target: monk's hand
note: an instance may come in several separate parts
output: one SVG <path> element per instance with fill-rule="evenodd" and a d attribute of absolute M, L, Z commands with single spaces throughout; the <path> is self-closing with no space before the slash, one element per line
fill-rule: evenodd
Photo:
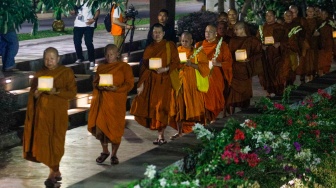
<path fill-rule="evenodd" d="M 108 86 L 103 88 L 106 90 L 109 91 L 115 91 L 119 88 L 116 86 Z"/>
<path fill-rule="evenodd" d="M 105 90 L 105 87 L 103 86 L 97 86 L 97 89 L 100 90 Z"/>
<path fill-rule="evenodd" d="M 144 88 L 144 83 L 142 83 L 137 89 L 137 93 L 139 96 L 142 92 Z"/>
<path fill-rule="evenodd" d="M 313 34 L 313 36 L 319 36 L 320 34 L 321 33 L 316 30 Z"/>
<path fill-rule="evenodd" d="M 278 48 L 280 46 L 280 42 L 276 42 L 272 45 L 276 48 Z"/>
<path fill-rule="evenodd" d="M 169 67 L 162 67 L 160 68 L 159 68 L 155 71 L 159 74 L 164 73 L 164 72 L 168 72 L 169 71 Z"/>
<path fill-rule="evenodd" d="M 56 90 L 56 88 L 52 88 L 51 90 L 46 92 L 47 94 L 52 95 L 59 94 L 59 91 Z"/>
<path fill-rule="evenodd" d="M 41 94 L 42 92 L 38 90 L 35 90 L 34 95 L 35 98 L 38 98 Z"/>
<path fill-rule="evenodd" d="M 223 65 L 219 62 L 218 62 L 214 57 L 212 60 L 213 66 L 221 67 Z"/>
<path fill-rule="evenodd" d="M 266 50 L 268 46 L 266 45 L 262 45 L 262 49 L 265 51 Z"/>
<path fill-rule="evenodd" d="M 192 64 L 190 60 L 186 60 L 188 61 L 184 64 L 187 66 L 192 66 Z"/>

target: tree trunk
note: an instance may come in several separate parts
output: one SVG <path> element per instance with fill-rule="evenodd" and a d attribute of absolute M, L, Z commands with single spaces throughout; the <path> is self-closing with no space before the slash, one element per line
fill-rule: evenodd
<path fill-rule="evenodd" d="M 218 0 L 218 10 L 219 14 L 220 12 L 224 12 L 224 4 L 225 0 Z"/>
<path fill-rule="evenodd" d="M 242 21 L 243 21 L 243 18 L 246 17 L 247 13 L 247 11 L 251 6 L 251 4 L 252 0 L 245 0 L 244 4 L 243 4 L 241 12 L 239 16 L 239 20 Z"/>
<path fill-rule="evenodd" d="M 235 9 L 235 0 L 229 0 L 229 8 L 231 9 Z"/>

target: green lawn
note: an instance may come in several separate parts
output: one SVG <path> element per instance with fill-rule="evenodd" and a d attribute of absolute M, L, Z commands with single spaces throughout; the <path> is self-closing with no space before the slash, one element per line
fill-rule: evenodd
<path fill-rule="evenodd" d="M 50 30 L 38 31 L 37 32 L 34 36 L 28 33 L 20 34 L 18 34 L 19 41 L 44 38 L 59 36 L 68 35 L 72 35 L 73 33 L 73 27 L 68 27 L 70 28 L 65 28 L 65 31 L 63 32 L 58 32 Z M 149 18 L 145 18 L 141 19 L 136 19 L 135 21 L 135 25 L 142 25 L 149 24 L 150 20 Z M 98 24 L 96 31 L 97 30 L 105 30 L 105 28 L 104 24 Z M 175 16 L 175 20 L 177 20 L 182 17 L 188 14 L 181 14 Z"/>

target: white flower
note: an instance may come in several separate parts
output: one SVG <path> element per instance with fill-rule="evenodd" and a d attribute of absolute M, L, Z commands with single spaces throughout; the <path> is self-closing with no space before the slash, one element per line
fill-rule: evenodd
<path fill-rule="evenodd" d="M 199 184 L 199 180 L 197 179 L 193 181 L 193 184 L 196 186 L 201 186 Z"/>
<path fill-rule="evenodd" d="M 186 182 L 181 182 L 181 185 L 184 185 L 189 186 L 190 184 L 190 182 L 188 181 L 184 181 Z"/>
<path fill-rule="evenodd" d="M 199 139 L 205 137 L 209 140 L 214 137 L 213 133 L 212 133 L 208 130 L 204 128 L 204 126 L 198 123 L 197 122 L 193 128 L 194 133 L 196 134 L 198 140 Z"/>
<path fill-rule="evenodd" d="M 160 184 L 161 187 L 165 187 L 167 184 L 167 182 L 165 178 L 163 178 L 159 180 Z"/>
<path fill-rule="evenodd" d="M 285 132 L 284 134 L 282 131 L 280 135 L 283 140 L 289 140 L 289 137 L 290 133 L 289 132 Z"/>
<path fill-rule="evenodd" d="M 155 177 L 156 171 L 156 166 L 152 165 L 148 165 L 150 166 L 147 166 L 146 172 L 143 174 L 146 175 L 149 179 L 153 179 Z"/>
<path fill-rule="evenodd" d="M 302 151 L 295 154 L 294 157 L 294 158 L 302 161 L 306 161 L 309 162 L 311 158 L 312 155 L 310 149 L 302 149 Z"/>
<path fill-rule="evenodd" d="M 141 188 L 139 184 L 135 186 L 133 187 L 135 188 Z"/>
<path fill-rule="evenodd" d="M 242 153 L 247 153 L 252 150 L 251 149 L 249 146 L 246 146 L 242 151 Z"/>

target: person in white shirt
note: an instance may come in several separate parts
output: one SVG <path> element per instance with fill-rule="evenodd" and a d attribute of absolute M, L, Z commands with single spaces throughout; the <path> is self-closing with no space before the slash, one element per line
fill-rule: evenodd
<path fill-rule="evenodd" d="M 76 10 L 71 11 L 72 16 L 73 15 L 77 15 L 75 20 L 74 22 L 73 39 L 75 47 L 77 58 L 76 64 L 77 63 L 81 63 L 84 59 L 82 47 L 82 39 L 84 35 L 85 46 L 86 45 L 88 52 L 88 57 L 90 64 L 90 68 L 93 68 L 95 65 L 95 58 L 93 41 L 93 37 L 95 26 L 95 24 L 99 16 L 100 12 L 97 2 L 95 2 L 90 8 L 87 2 L 85 4 L 83 0 L 78 0 Z"/>

